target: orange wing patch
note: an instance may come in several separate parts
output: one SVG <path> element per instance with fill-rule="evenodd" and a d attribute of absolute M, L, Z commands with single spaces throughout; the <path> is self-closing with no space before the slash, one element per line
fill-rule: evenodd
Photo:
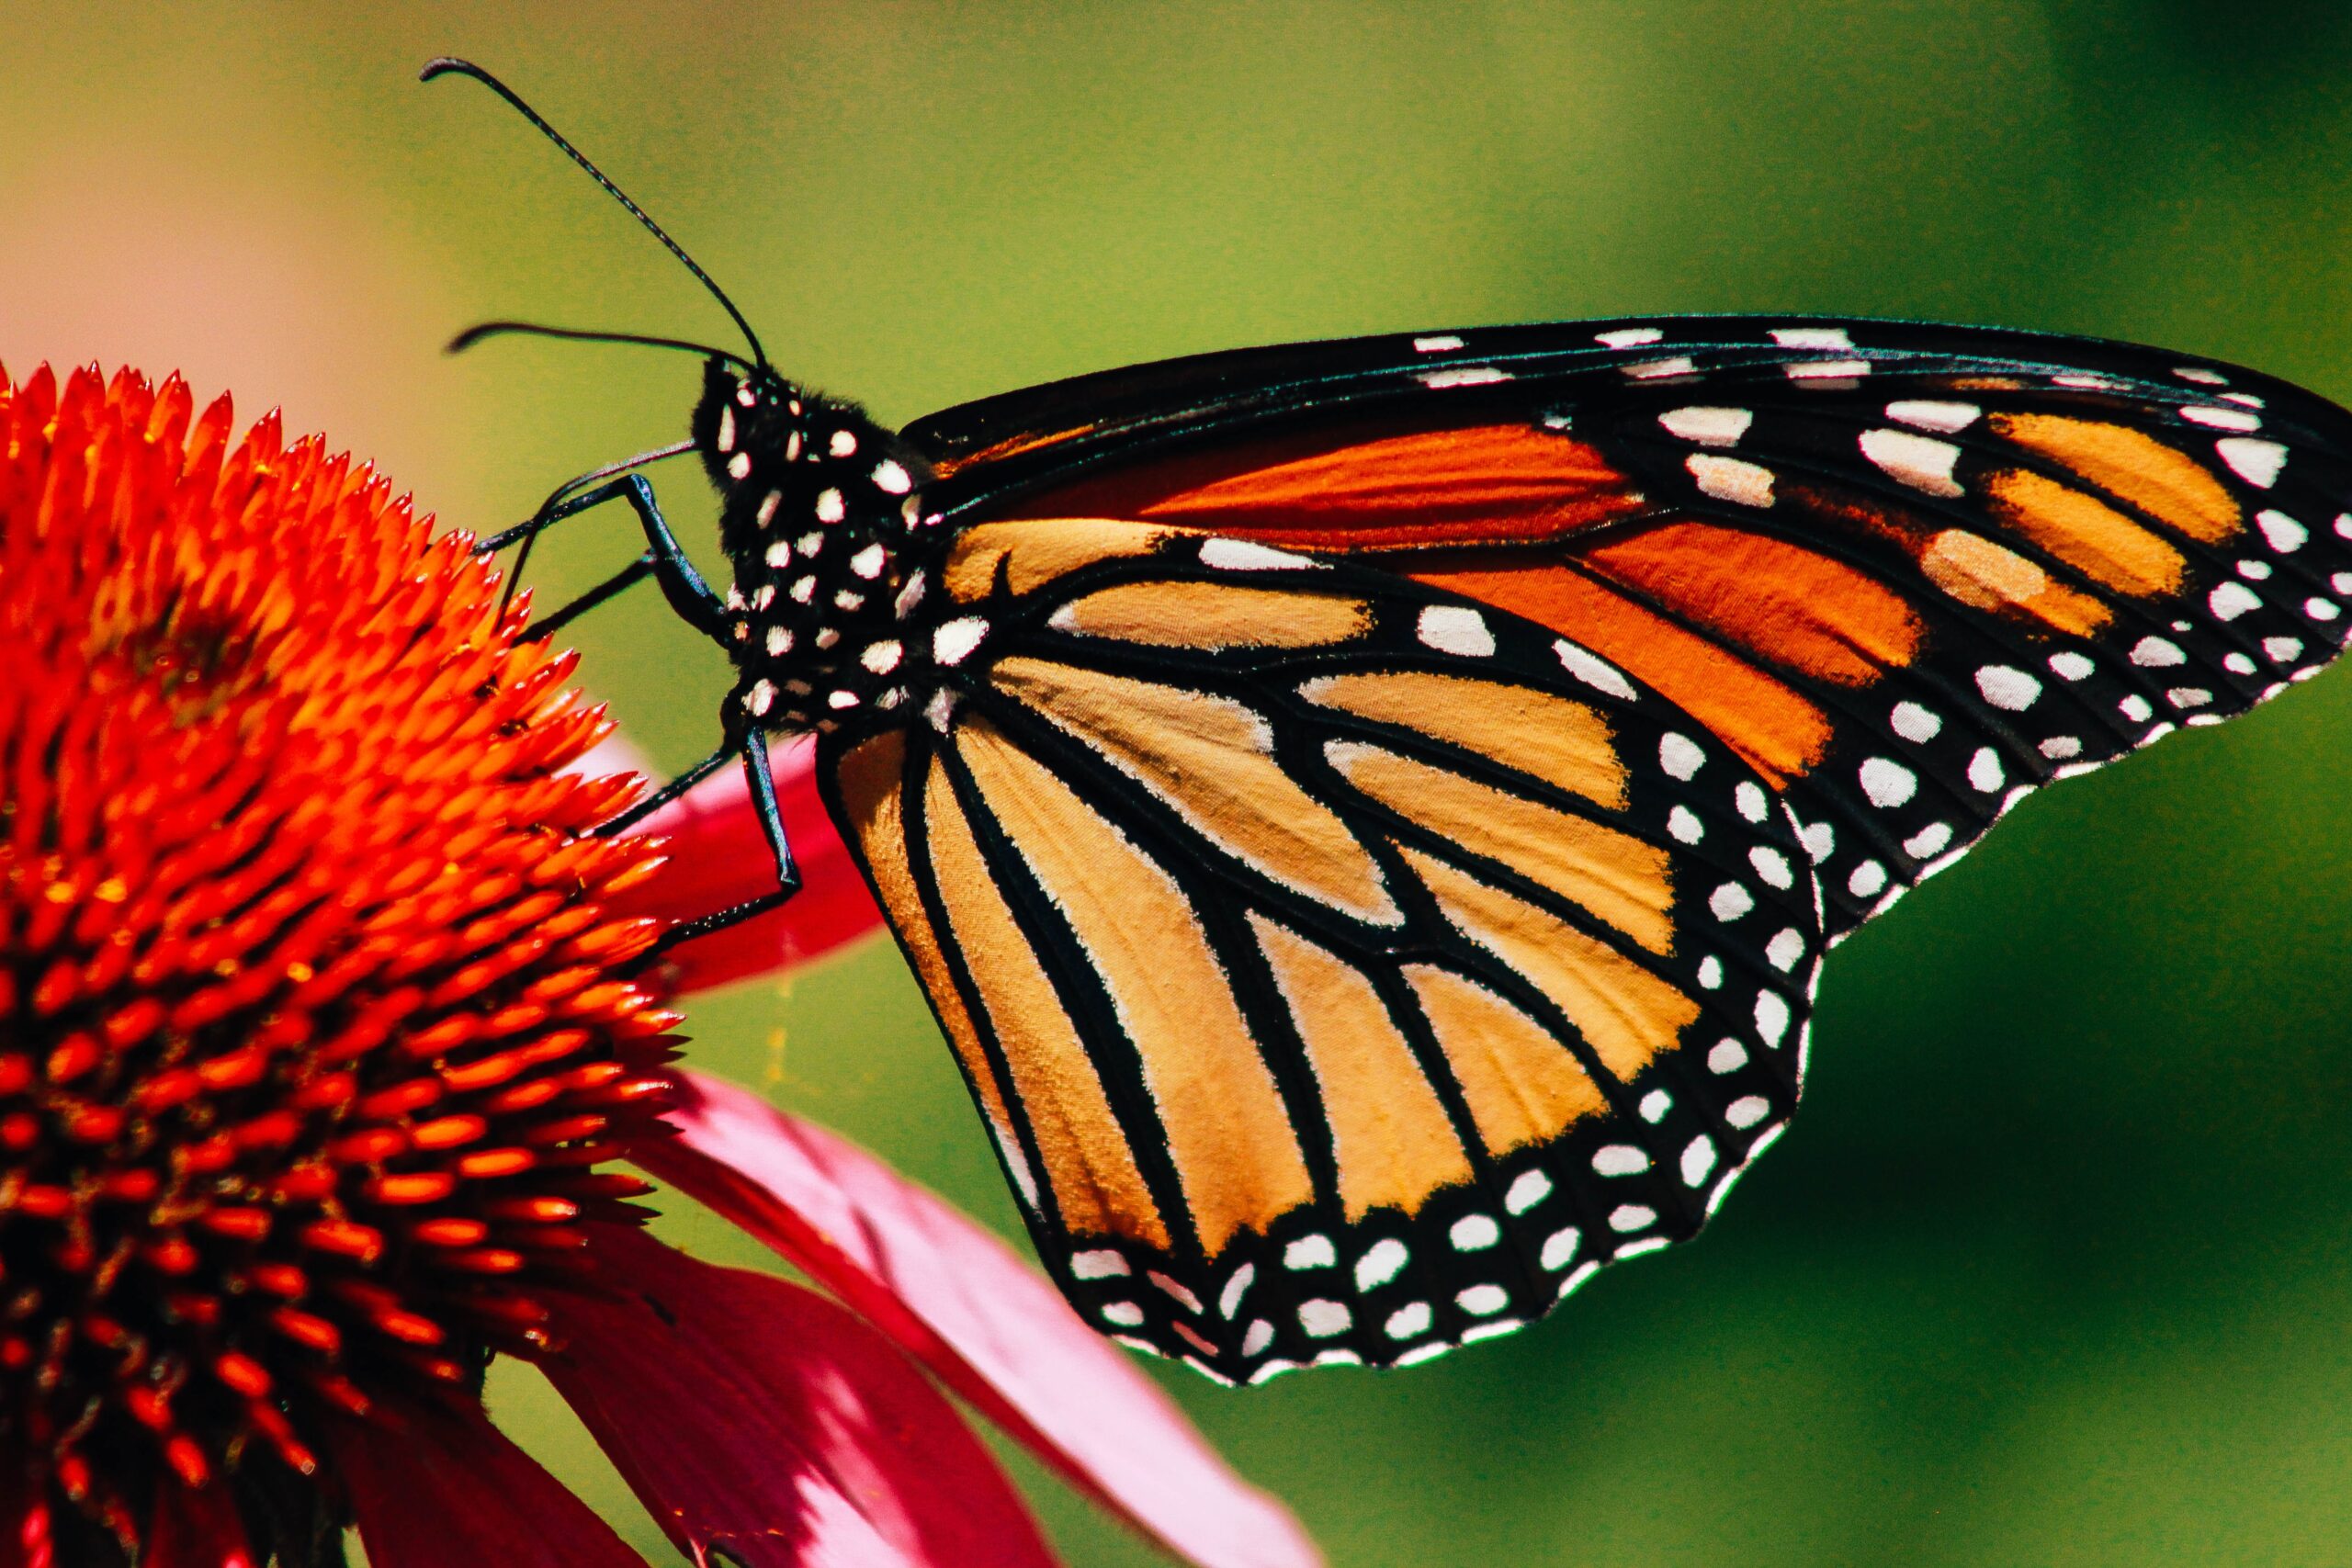
<path fill-rule="evenodd" d="M 1023 594 L 1069 571 L 1096 561 L 1148 555 L 1181 530 L 1146 526 L 1123 519 L 1056 518 L 1012 525 L 995 523 L 978 525 L 956 535 L 944 570 L 944 585 L 957 598 L 974 602 L 989 596 L 1001 570 L 1009 592 Z"/>
<path fill-rule="evenodd" d="M 1262 1230 L 1276 1217 L 1312 1200 L 1312 1190 L 1300 1145 L 1274 1082 L 1190 902 L 1169 875 L 1052 773 L 982 719 L 959 725 L 957 750 L 1018 852 L 1067 919 L 1100 977 L 1133 1047 L 1204 1252 L 1213 1258 L 1243 1230 Z"/>
<path fill-rule="evenodd" d="M 1574 569 L 1523 554 L 1512 558 L 1407 572 L 1416 581 L 1488 604 L 1567 636 L 1653 687 L 1714 733 L 1777 786 L 1809 771 L 1825 754 L 1833 730 L 1825 713 L 1799 692 L 1719 647 L 1634 603 Z"/>
<path fill-rule="evenodd" d="M 1327 756 L 1351 785 L 1401 816 L 1473 853 L 1510 867 L 1572 905 L 1582 907 L 1647 950 L 1663 955 L 1673 949 L 1671 862 L 1667 851 L 1616 829 L 1368 743 L 1350 740 L 1327 742 Z"/>
<path fill-rule="evenodd" d="M 2027 470 L 1996 470 L 1981 481 L 2001 515 L 2029 539 L 2094 581 L 2120 593 L 2142 598 L 2179 592 L 2187 565 L 2180 552 L 2155 534 L 2087 493 Z"/>
<path fill-rule="evenodd" d="M 2221 543 L 2239 533 L 2243 520 L 2238 503 L 2211 471 L 2197 460 L 2140 431 L 2126 426 L 2052 414 L 2000 413 L 1991 416 L 1990 426 L 2001 435 L 2064 466 L 2085 479 L 2202 543 Z"/>
<path fill-rule="evenodd" d="M 1363 601 L 1340 595 L 1314 595 L 1199 581 L 1167 583 L 1149 581 L 1114 585 L 1074 599 L 1056 611 L 1049 623 L 1057 630 L 1152 646 L 1207 649 L 1240 647 L 1307 648 L 1346 641 L 1360 636 L 1371 624 L 1371 607 Z"/>
<path fill-rule="evenodd" d="M 1473 1169 L 1442 1103 L 1372 983 L 1362 971 L 1302 936 L 1252 913 L 1250 923 L 1306 1052 L 1333 1138 L 1341 1202 L 1351 1222 L 1383 1206 L 1411 1214 L 1437 1190 L 1471 1180 Z"/>
<path fill-rule="evenodd" d="M 1906 601 L 1878 581 L 1815 551 L 1770 537 L 1701 523 L 1669 522 L 1594 547 L 1584 557 L 1610 577 L 1786 668 L 1849 688 L 1869 684 L 1888 668 L 1908 664 L 1917 652 L 1924 628 Z"/>
<path fill-rule="evenodd" d="M 1559 1007 L 1612 1076 L 1629 1081 L 1658 1054 L 1678 1047 L 1681 1031 L 1700 1015 L 1700 1006 L 1673 985 L 1555 916 L 1417 851 L 1398 848 L 1430 889 L 1445 918 L 1467 937 L 1531 981 Z"/>
<path fill-rule="evenodd" d="M 1015 657 L 999 662 L 991 679 L 1062 730 L 1089 745 L 1161 799 L 1204 838 L 1273 879 L 1362 919 L 1386 926 L 1403 921 L 1376 862 L 1337 815 L 1306 793 L 1273 758 L 1272 729 L 1253 709 L 1233 699 L 1031 658 Z"/>
<path fill-rule="evenodd" d="M 1317 705 L 1405 728 L 1471 751 L 1614 811 L 1627 807 L 1628 768 L 1615 748 L 1608 721 L 1590 705 L 1521 686 L 1426 671 L 1390 671 L 1319 677 L 1300 686 L 1300 694 Z"/>
<path fill-rule="evenodd" d="M 1030 1122 L 1064 1226 L 1076 1235 L 1122 1236 L 1165 1250 L 1170 1236 L 1083 1040 L 997 886 L 942 767 L 933 762 L 923 795 L 933 867 L 949 911 L 953 930 L 1010 1065 L 1015 1091 Z M 933 987 L 933 1001 L 956 995 L 952 987 Z"/>
<path fill-rule="evenodd" d="M 1014 517 L 1124 516 L 1204 528 L 1300 549 L 1375 550 L 1428 548 L 1433 545 L 1530 543 L 1553 539 L 1640 509 L 1644 498 L 1593 448 L 1557 433 L 1510 423 L 1387 434 L 1362 427 L 1237 444 L 1148 462 L 1025 497 L 1003 513 Z"/>

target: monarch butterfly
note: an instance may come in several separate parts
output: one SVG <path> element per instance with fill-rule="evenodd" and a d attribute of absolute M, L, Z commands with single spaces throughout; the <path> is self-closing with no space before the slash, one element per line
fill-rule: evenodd
<path fill-rule="evenodd" d="M 1467 330 L 1228 352 L 1096 374 L 949 409 L 896 432 L 775 373 L 741 313 L 666 235 L 502 84 L 458 63 L 503 94 L 684 260 L 745 332 L 752 357 L 676 341 L 494 322 L 481 328 L 651 343 L 706 356 L 689 440 L 576 479 L 495 548 L 610 498 L 635 507 L 652 547 L 550 625 L 648 575 L 735 660 L 721 749 L 623 820 L 740 757 L 768 822 L 783 896 L 796 884 L 765 767 L 765 733 L 815 731 L 821 789 L 952 1043 L 1048 1269 L 1090 1322 L 1230 1382 L 1319 1362 L 1407 1364 L 1523 1325 L 1609 1263 L 1691 1236 L 1796 1108 L 1815 980 L 1826 949 L 1956 857 L 2031 790 L 2264 701 L 2335 656 L 2352 586 L 2352 414 L 2309 392 L 2234 366 L 2138 346 L 2005 330 L 1820 318 L 1680 317 Z M 719 595 L 694 574 L 633 466 L 691 451 L 717 484 L 733 584 Z M 683 940 L 775 899 L 682 928 Z"/>

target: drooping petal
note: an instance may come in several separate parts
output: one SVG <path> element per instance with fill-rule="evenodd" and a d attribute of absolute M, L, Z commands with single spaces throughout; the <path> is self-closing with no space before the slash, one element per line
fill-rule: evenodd
<path fill-rule="evenodd" d="M 631 1228 L 595 1225 L 592 1247 L 616 1292 L 560 1300 L 551 1326 L 561 1348 L 542 1359 L 543 1369 L 678 1546 L 700 1563 L 720 1551 L 749 1568 L 1050 1568 L 1053 1560 L 1009 1482 L 952 1406 L 888 1340 L 821 1295 L 778 1279 L 701 1263 Z"/>
<path fill-rule="evenodd" d="M 646 1568 L 645 1562 L 581 1500 L 488 1423 L 479 1409 L 451 1404 L 413 1407 L 400 1431 L 382 1421 L 339 1420 L 333 1430 L 332 1448 L 371 1568 Z"/>
<path fill-rule="evenodd" d="M 994 1235 L 858 1147 L 738 1088 L 702 1074 L 686 1074 L 670 1119 L 683 1136 L 639 1147 L 637 1162 L 743 1227 L 827 1287 L 923 1361 L 951 1388 L 1070 1478 L 1186 1559 L 1208 1568 L 1297 1568 L 1321 1558 L 1286 1510 L 1229 1471 L 1176 1407 L 1132 1362 L 1080 1320 L 1047 1280 Z"/>
<path fill-rule="evenodd" d="M 881 929 L 881 914 L 816 792 L 812 743 L 777 741 L 770 750 L 781 813 L 804 886 L 781 908 L 682 945 L 668 955 L 673 989 L 687 992 L 799 964 Z M 729 765 L 632 830 L 667 839 L 668 863 L 619 906 L 624 913 L 683 919 L 721 910 L 774 891 L 774 861 L 759 825 L 741 768 Z"/>
<path fill-rule="evenodd" d="M 256 1568 L 256 1561 L 228 1485 L 217 1483 L 194 1490 L 173 1483 L 161 1488 L 152 1531 L 141 1560 L 141 1568 Z"/>

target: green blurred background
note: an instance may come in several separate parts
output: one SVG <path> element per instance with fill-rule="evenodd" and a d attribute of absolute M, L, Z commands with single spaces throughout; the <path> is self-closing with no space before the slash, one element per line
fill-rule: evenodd
<path fill-rule="evenodd" d="M 507 343 L 451 361 L 437 347 L 457 326 L 497 314 L 724 339 L 723 321 L 660 251 L 485 93 L 412 83 L 427 55 L 458 51 L 502 71 L 650 206 L 735 293 L 786 369 L 902 419 L 984 392 L 1124 362 L 1270 340 L 1621 312 L 1768 310 L 1943 317 L 2154 340 L 2352 395 L 2352 6 L 2318 3 L 1674 0 L 1580 4 L 1030 6 L 964 4 L 327 7 L 0 6 L 0 358 L 171 367 L 374 457 L 446 520 L 483 531 L 521 517 L 556 479 L 682 433 L 693 363 L 627 350 Z M 2352 1561 L 2352 1051 L 2343 964 L 2352 932 L 2352 676 L 2334 674 L 2221 731 L 2198 731 L 2028 805 L 1985 847 L 1839 951 L 1826 972 L 1805 1114 L 1700 1243 L 1606 1277 L 1535 1330 L 1399 1375 L 1326 1371 L 1235 1393 L 1180 1373 L 1165 1381 L 1235 1463 L 1294 1505 L 1339 1563 L 2312 1563 Z M 792 980 L 741 987 L 694 1009 L 696 1057 L 862 1139 L 1011 1234 L 1013 1212 L 933 1024 L 894 952 L 871 944 Z M 705 750 L 723 672 L 645 593 L 582 626 L 583 676 L 664 764 Z M 494 1384 L 500 1416 L 660 1562 L 675 1561 L 559 1404 L 521 1373 Z M 1020 1472 L 1074 1562 L 1144 1563 L 1153 1555 L 1026 1467 Z M 542 551 L 544 593 L 582 586 L 635 548 L 621 519 Z M 673 515 L 699 536 L 709 498 L 683 472 L 664 481 Z M 752 1261 L 716 1222 L 680 1216 L 672 1235 Z"/>

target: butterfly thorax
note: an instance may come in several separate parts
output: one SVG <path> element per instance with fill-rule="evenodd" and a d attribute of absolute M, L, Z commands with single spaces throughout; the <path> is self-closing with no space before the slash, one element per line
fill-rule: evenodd
<path fill-rule="evenodd" d="M 733 571 L 723 638 L 739 674 L 729 705 L 763 729 L 828 730 L 867 711 L 895 707 L 903 700 L 905 650 L 899 633 L 914 537 L 922 528 L 919 488 L 929 469 L 900 438 L 850 403 L 805 389 L 763 370 L 746 374 L 724 361 L 712 360 L 691 429 L 721 502 L 720 539 Z"/>

